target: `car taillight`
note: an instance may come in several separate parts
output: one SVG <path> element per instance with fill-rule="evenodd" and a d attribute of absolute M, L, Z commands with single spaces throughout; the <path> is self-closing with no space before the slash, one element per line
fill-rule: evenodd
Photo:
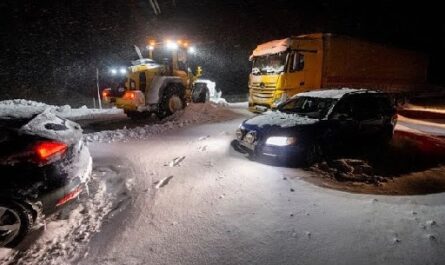
<path fill-rule="evenodd" d="M 128 91 L 123 95 L 123 99 L 129 99 L 131 100 L 135 98 L 135 93 L 130 91 Z"/>
<path fill-rule="evenodd" d="M 105 98 L 109 96 L 110 92 L 108 89 L 106 89 L 102 91 L 102 97 Z"/>
<path fill-rule="evenodd" d="M 81 187 L 77 187 L 68 193 L 63 197 L 58 200 L 56 204 L 57 207 L 62 205 L 78 197 L 82 190 Z"/>
<path fill-rule="evenodd" d="M 43 161 L 47 161 L 56 155 L 60 155 L 66 152 L 66 151 L 68 147 L 65 143 L 54 141 L 43 141 L 45 142 L 40 142 L 36 145 L 34 149 L 39 159 Z"/>

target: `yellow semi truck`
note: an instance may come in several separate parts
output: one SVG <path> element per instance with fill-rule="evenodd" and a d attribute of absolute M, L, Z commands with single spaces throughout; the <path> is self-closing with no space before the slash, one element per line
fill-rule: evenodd
<path fill-rule="evenodd" d="M 185 108 L 186 104 L 191 98 L 191 93 L 193 84 L 202 74 L 202 69 L 198 66 L 194 72 L 192 72 L 188 58 L 190 55 L 194 54 L 195 50 L 187 41 L 179 40 L 176 41 L 169 40 L 161 42 L 151 41 L 147 48 L 149 52 L 149 58 L 143 58 L 138 47 L 136 50 L 139 56 L 138 60 L 132 61 L 132 65 L 128 67 L 110 68 L 110 73 L 112 82 L 110 87 L 103 90 L 102 97 L 105 102 L 113 104 L 118 108 L 122 108 L 129 118 L 143 118 L 155 113 L 159 118 L 163 118 L 172 114 L 179 110 Z"/>
<path fill-rule="evenodd" d="M 425 88 L 426 84 L 428 61 L 426 56 L 420 53 L 391 47 L 354 38 L 326 33 L 316 33 L 312 34 L 296 36 L 264 43 L 257 46 L 250 56 L 252 63 L 252 70 L 249 76 L 249 109 L 253 112 L 261 112 L 275 107 L 297 93 L 322 88 L 339 88 L 343 87 L 376 89 L 395 93 L 404 92 L 410 92 Z"/>

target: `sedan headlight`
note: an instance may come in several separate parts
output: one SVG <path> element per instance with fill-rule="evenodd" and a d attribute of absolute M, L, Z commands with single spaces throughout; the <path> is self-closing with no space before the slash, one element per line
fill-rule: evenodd
<path fill-rule="evenodd" d="M 253 144 L 255 142 L 256 138 L 256 133 L 255 131 L 251 131 L 247 133 L 245 137 L 245 141 L 250 144 Z"/>
<path fill-rule="evenodd" d="M 292 137 L 276 136 L 272 136 L 274 137 L 269 137 L 266 141 L 266 145 L 283 146 L 291 145 L 296 143 L 297 141 L 296 137 Z"/>

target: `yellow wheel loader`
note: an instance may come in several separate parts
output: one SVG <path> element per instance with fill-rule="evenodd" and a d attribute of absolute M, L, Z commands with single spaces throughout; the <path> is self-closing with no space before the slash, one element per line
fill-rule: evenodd
<path fill-rule="evenodd" d="M 129 118 L 139 118 L 148 117 L 154 113 L 161 119 L 185 108 L 187 103 L 191 98 L 191 91 L 194 81 L 202 75 L 201 67 L 197 67 L 193 74 L 189 65 L 188 56 L 195 53 L 195 48 L 191 46 L 186 41 L 166 41 L 157 43 L 152 42 L 147 47 L 150 58 L 143 58 L 139 48 L 135 47 L 139 56 L 138 60 L 132 61 L 132 66 L 110 69 L 112 80 L 111 86 L 102 91 L 102 97 L 105 102 L 112 103 L 118 108 L 122 108 Z"/>

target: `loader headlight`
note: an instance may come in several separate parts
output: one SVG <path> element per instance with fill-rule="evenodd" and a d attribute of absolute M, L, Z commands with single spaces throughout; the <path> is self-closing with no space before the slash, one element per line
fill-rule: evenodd
<path fill-rule="evenodd" d="M 168 40 L 166 42 L 166 48 L 170 50 L 177 50 L 179 47 L 180 46 L 176 43 L 172 41 Z"/>
<path fill-rule="evenodd" d="M 276 136 L 272 136 L 274 137 L 269 137 L 266 141 L 266 145 L 281 146 L 285 146 L 295 144 L 297 141 L 296 137 L 292 137 Z"/>
<path fill-rule="evenodd" d="M 110 68 L 110 72 L 112 75 L 116 75 L 117 73 L 117 69 L 113 68 L 111 70 Z"/>
<path fill-rule="evenodd" d="M 189 54 L 195 54 L 196 52 L 196 48 L 192 46 L 193 47 L 189 47 L 187 51 L 188 51 Z"/>
<path fill-rule="evenodd" d="M 127 71 L 126 69 L 122 67 L 122 69 L 121 67 L 119 71 L 120 73 L 120 74 L 124 75 L 125 73 L 126 75 Z"/>

